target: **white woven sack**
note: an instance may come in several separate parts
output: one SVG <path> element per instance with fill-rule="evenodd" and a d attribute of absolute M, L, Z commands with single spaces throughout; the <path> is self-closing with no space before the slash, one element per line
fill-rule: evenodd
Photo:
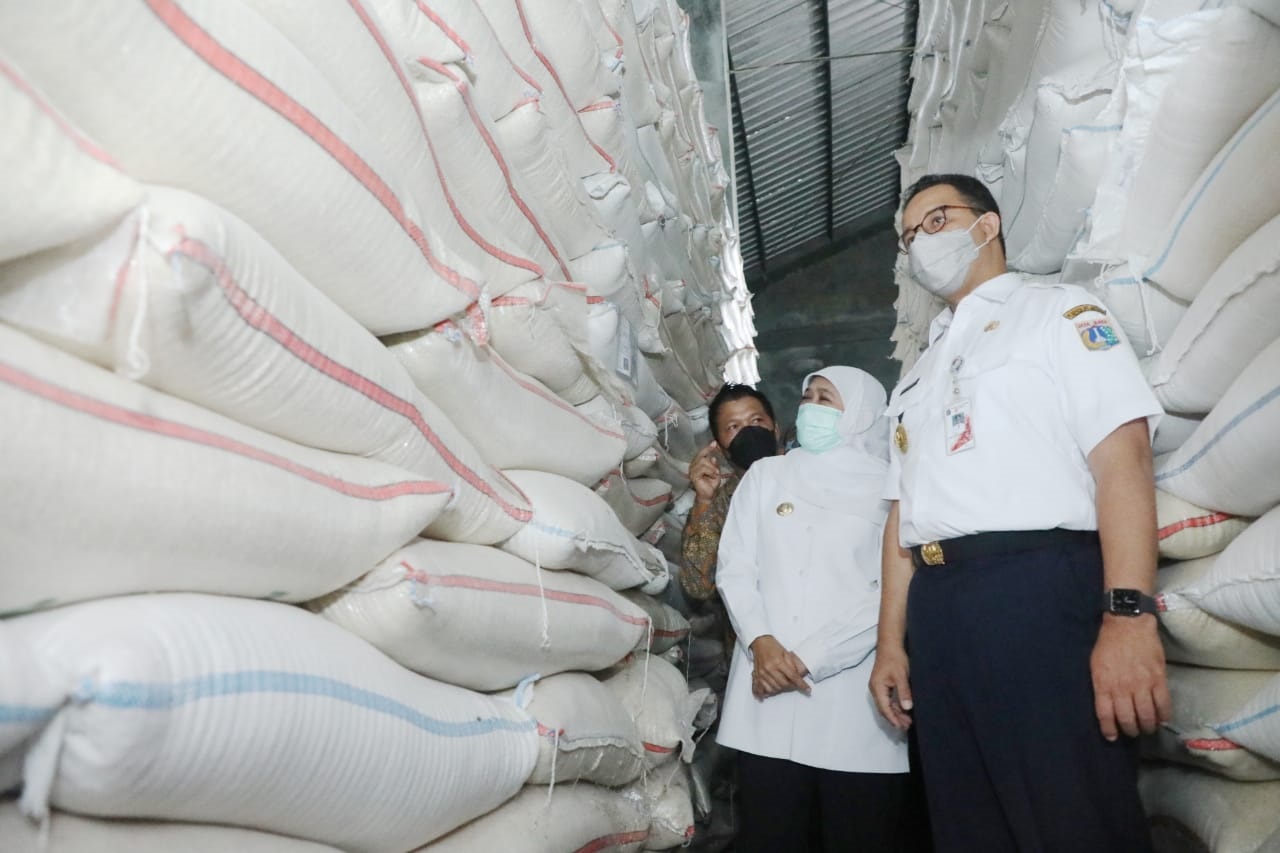
<path fill-rule="evenodd" d="M 658 600 L 651 595 L 635 590 L 625 590 L 620 594 L 626 599 L 642 609 L 648 616 L 652 629 L 640 639 L 637 650 L 659 654 L 687 639 L 690 632 L 690 624 L 683 614 L 670 605 Z"/>
<path fill-rule="evenodd" d="M 674 350 L 673 343 L 665 322 L 660 327 L 661 338 L 666 351 L 660 355 L 644 354 L 649 366 L 658 382 L 682 409 L 690 410 L 706 405 L 715 394 L 704 379 L 701 361 L 695 361 L 689 364 L 682 363 L 681 358 Z"/>
<path fill-rule="evenodd" d="M 547 127 L 563 155 L 568 173 L 572 178 L 582 178 L 596 173 L 614 171 L 615 166 L 606 153 L 589 139 L 578 117 L 573 94 L 559 75 L 559 71 L 538 35 L 533 34 L 531 18 L 523 0 L 514 0 L 509 3 L 487 4 L 484 11 L 505 51 L 516 66 L 528 72 L 539 88 L 538 107 L 547 118 Z M 588 37 L 588 42 L 581 46 L 591 61 L 598 61 L 598 55 Z"/>
<path fill-rule="evenodd" d="M 111 156 L 61 115 L 26 78 L 18 67 L 0 49 L 0 114 L 5 115 L 5 132 L 0 138 L 0 163 L 8 164 L 0 173 L 0 195 L 7 199 L 0 217 L 0 262 L 68 242 L 108 225 L 142 199 L 142 188 L 125 174 Z"/>
<path fill-rule="evenodd" d="M 425 331 L 394 336 L 385 341 L 420 389 L 441 407 L 452 423 L 469 436 L 485 460 L 500 468 L 526 468 L 551 472 L 590 486 L 621 462 L 627 443 L 620 429 L 599 425 L 565 402 L 543 384 L 509 366 L 495 350 L 477 346 L 450 322 Z"/>
<path fill-rule="evenodd" d="M 60 671 L 67 697 L 28 754 L 21 803 L 25 814 L 41 819 L 51 807 L 102 817 L 136 817 L 234 824 L 316 840 L 352 851 L 400 851 L 433 839 L 510 798 L 535 766 L 537 740 L 532 719 L 512 704 L 411 674 L 353 635 L 305 611 L 279 603 L 187 594 L 112 598 L 17 618 L 16 627 L 39 655 Z"/>
<path fill-rule="evenodd" d="M 1210 571 L 1183 594 L 1205 610 L 1224 619 L 1270 634 L 1280 636 L 1280 506 L 1256 520 L 1219 555 Z"/>
<path fill-rule="evenodd" d="M 551 784 L 589 782 L 614 787 L 627 784 L 639 777 L 644 768 L 644 755 L 635 721 L 614 693 L 589 674 L 582 672 L 563 672 L 546 678 L 531 678 L 512 691 L 500 694 L 528 712 L 537 722 L 540 743 L 538 762 L 528 780 L 529 784 Z"/>
<path fill-rule="evenodd" d="M 432 233 L 427 218 L 436 211 L 420 211 L 378 139 L 376 129 L 365 126 L 306 57 L 269 24 L 243 5 L 209 0 L 161 0 L 115 9 L 88 0 L 0 10 L 0 44 L 54 104 L 116 159 L 127 173 L 146 182 L 178 187 L 204 195 L 244 219 L 278 249 L 298 271 L 376 334 L 420 328 L 460 311 L 481 294 L 475 273 Z M 96 68 L 92 86 L 85 86 L 84 68 Z"/>
<path fill-rule="evenodd" d="M 624 477 L 633 477 L 637 478 L 647 476 L 653 471 L 658 459 L 658 450 L 651 446 L 638 456 L 630 460 L 625 461 L 621 469 Z"/>
<path fill-rule="evenodd" d="M 545 223 L 570 257 L 576 257 L 611 239 L 581 184 L 579 175 L 570 172 L 569 160 L 549 122 L 535 101 L 518 107 L 509 114 L 495 122 L 495 134 L 500 149 L 515 173 L 523 175 L 532 196 L 539 200 L 546 213 Z"/>
<path fill-rule="evenodd" d="M 518 247 L 523 256 L 534 261 L 545 276 L 568 279 L 567 253 L 552 236 L 552 229 L 540 200 L 527 184 L 523 175 L 515 172 L 500 148 L 493 121 L 483 114 L 476 102 L 474 90 L 460 70 L 421 55 L 410 67 L 414 78 L 418 104 L 432 143 L 432 155 L 438 164 L 445 184 L 453 188 L 453 200 L 473 221 L 490 223 L 494 231 L 485 233 L 492 240 Z"/>
<path fill-rule="evenodd" d="M 1276 764 L 1276 773 L 1280 777 L 1280 673 L 1273 672 L 1257 692 L 1227 718 L 1215 724 L 1214 729 L 1249 750 L 1267 758 Z"/>
<path fill-rule="evenodd" d="M 1218 267 L 1246 238 L 1280 213 L 1280 170 L 1265 168 L 1280 143 L 1280 89 L 1277 89 L 1241 126 L 1210 162 L 1183 199 L 1165 232 L 1155 244 L 1143 277 L 1156 281 L 1171 294 L 1187 300 L 1193 299 Z M 1231 210 L 1231 216 L 1221 215 L 1224 210 Z"/>
<path fill-rule="evenodd" d="M 1161 726 L 1156 735 L 1143 741 L 1144 756 L 1188 764 L 1233 779 L 1256 781 L 1280 779 L 1280 762 L 1271 761 L 1242 746 L 1219 728 L 1220 722 L 1234 717 L 1275 675 L 1265 672 L 1221 670 L 1171 664 L 1167 669 L 1170 692 L 1173 700 L 1173 718 Z"/>
<path fill-rule="evenodd" d="M 1123 263 L 1113 268 L 1108 268 L 1093 281 L 1085 285 L 1102 300 L 1115 318 L 1136 353 L 1140 358 L 1158 351 L 1170 338 L 1186 313 L 1189 303 L 1164 291 L 1158 284 L 1135 277 L 1128 263 Z"/>
<path fill-rule="evenodd" d="M 558 475 L 526 470 L 511 470 L 506 473 L 529 498 L 534 508 L 534 517 L 523 529 L 501 544 L 501 548 L 542 568 L 569 569 L 593 577 L 613 589 L 624 589 L 639 586 L 651 594 L 660 591 L 667 583 L 666 564 L 657 549 L 638 540 L 624 528 L 608 504 L 586 487 Z"/>
<path fill-rule="evenodd" d="M 1107 64 L 1100 64 L 1098 56 L 1089 56 L 1035 83 L 1029 125 L 1005 136 L 1004 175 L 1000 207 L 1011 266 L 1024 272 L 1047 273 L 1060 269 L 1062 258 L 1039 264 L 1029 263 L 1033 235 L 1050 212 L 1047 203 L 1063 160 L 1068 129 L 1093 123 L 1109 99 L 1115 78 L 1115 68 Z"/>
<path fill-rule="evenodd" d="M 452 684 L 483 691 L 506 689 L 535 673 L 549 675 L 568 670 L 598 670 L 618 661 L 649 634 L 649 615 L 597 581 L 571 572 L 543 572 L 529 563 L 495 548 L 419 539 L 394 553 L 368 574 L 344 588 L 309 603 L 308 607 L 366 640 L 409 669 Z"/>
<path fill-rule="evenodd" d="M 420 393 L 401 366 L 371 334 L 302 278 L 268 243 L 241 221 L 197 195 L 161 187 L 151 187 L 146 204 L 103 239 L 82 242 L 19 260 L 0 269 L 0 317 L 119 373 L 253 427 L 304 445 L 377 459 L 455 486 L 456 498 L 430 527 L 433 536 L 492 544 L 507 537 L 529 517 L 528 505 L 436 406 Z"/>
<path fill-rule="evenodd" d="M 408 51 L 400 39 L 380 26 L 373 4 L 356 0 L 242 0 L 275 26 L 305 54 L 368 128 L 375 129 L 397 172 L 405 176 L 407 187 L 443 242 L 477 269 L 489 293 L 498 294 L 541 275 L 552 259 L 511 224 L 495 214 L 506 195 L 477 195 L 464 178 L 470 170 L 450 168 L 460 152 L 467 159 L 488 158 L 482 146 L 458 148 L 466 143 L 451 137 L 446 131 L 464 126 L 456 121 L 446 124 L 435 115 L 418 111 L 421 88 L 413 86 L 403 60 Z"/>
<path fill-rule="evenodd" d="M 0 611 L 25 609 L 102 596 L 153 590 L 187 590 L 301 601 L 336 589 L 364 572 L 435 519 L 451 496 L 450 486 L 377 461 L 303 447 L 120 378 L 0 325 L 0 411 L 24 428 L 12 432 L 2 446 L 6 488 L 0 496 Z"/>
<path fill-rule="evenodd" d="M 624 453 L 624 460 L 629 461 L 637 458 L 655 445 L 658 434 L 658 428 L 648 416 L 635 405 L 625 400 L 613 398 L 611 395 L 600 394 L 576 407 L 590 418 L 605 423 L 613 422 L 620 424 L 623 434 L 627 441 L 627 447 Z"/>
<path fill-rule="evenodd" d="M 588 401 L 600 394 L 600 387 L 586 373 L 572 341 L 553 315 L 554 307 L 550 299 L 551 288 L 527 285 L 507 295 L 494 300 L 488 313 L 489 343 L 507 363 L 520 372 L 536 378 L 561 397 L 575 406 Z"/>
<path fill-rule="evenodd" d="M 1158 849 L 1194 849 L 1238 853 L 1273 853 L 1280 838 L 1280 815 L 1274 807 L 1280 796 L 1280 782 L 1238 782 L 1188 768 L 1153 765 L 1142 768 L 1139 778 L 1139 790 L 1153 830 L 1153 839 L 1167 839 Z M 1188 836 L 1195 841 L 1189 846 Z"/>
<path fill-rule="evenodd" d="M 0 685 L 4 685 L 5 701 L 0 704 L 0 791 L 13 791 L 20 785 L 22 761 L 27 741 L 41 730 L 64 697 L 63 687 L 28 647 L 9 621 L 0 621 L 0 648 L 4 652 L 0 657 Z"/>
<path fill-rule="evenodd" d="M 641 356 L 636 327 L 621 311 L 617 305 L 600 297 L 593 297 L 587 319 L 588 352 L 614 389 L 636 405 L 650 418 L 655 418 L 672 405 L 671 399 L 661 387 Z"/>
<path fill-rule="evenodd" d="M 672 496 L 672 487 L 663 480 L 645 477 L 630 479 L 623 477 L 621 471 L 615 469 L 599 481 L 593 490 L 605 499 L 628 531 L 638 537 L 646 531 L 658 520 L 669 504 Z"/>
<path fill-rule="evenodd" d="M 619 94 L 621 79 L 606 68 L 596 33 L 592 30 L 590 17 L 580 0 L 517 0 L 523 22 L 531 39 L 545 57 L 544 63 L 562 88 L 574 109 L 579 110 L 601 99 Z M 588 0 L 596 6 L 595 16 L 600 16 L 598 0 Z"/>
<path fill-rule="evenodd" d="M 1280 502 L 1280 444 L 1275 441 L 1280 412 L 1280 339 L 1259 353 L 1232 382 L 1219 401 L 1191 436 L 1159 465 L 1156 472 L 1156 483 L 1158 487 L 1200 506 L 1243 516 L 1258 516 Z"/>
<path fill-rule="evenodd" d="M 1170 453 L 1177 449 L 1191 436 L 1201 423 L 1201 417 L 1181 416 L 1166 412 L 1160 421 L 1152 441 L 1152 452 L 1157 456 Z"/>
<path fill-rule="evenodd" d="M 658 656 L 635 652 L 603 679 L 604 684 L 614 691 L 635 718 L 646 755 L 646 765 L 652 771 L 678 753 L 686 763 L 692 760 L 694 748 L 693 721 L 708 692 L 705 688 L 690 693 L 685 676 L 674 666 Z"/>
<path fill-rule="evenodd" d="M 0 802 L 0 838 L 4 838 L 6 853 L 150 853 L 225 853 L 229 850 L 248 853 L 337 853 L 337 848 L 301 839 L 239 827 L 151 821 L 98 819 L 62 812 L 51 813 L 46 829 L 21 815 L 15 801 Z"/>
<path fill-rule="evenodd" d="M 1280 215 L 1258 229 L 1227 257 L 1209 279 L 1167 341 L 1149 375 L 1152 387 L 1163 406 L 1177 412 L 1202 413 L 1212 410 L 1230 384 L 1262 349 L 1280 337 Z"/>
<path fill-rule="evenodd" d="M 1241 6 L 1227 6 L 1207 28 L 1201 46 L 1175 69 L 1153 117 L 1143 157 L 1134 175 L 1125 214 L 1126 244 L 1132 253 L 1151 258 L 1159 251 L 1160 240 L 1179 205 L 1210 162 L 1246 120 L 1280 87 L 1280 27 L 1273 26 Z"/>
<path fill-rule="evenodd" d="M 672 458 L 687 465 L 703 446 L 699 441 L 696 423 L 689 413 L 680 407 L 676 402 L 654 422 L 660 431 L 658 436 L 661 447 L 667 451 Z"/>
<path fill-rule="evenodd" d="M 633 253 L 640 251 L 637 241 L 640 223 L 655 220 L 660 212 L 649 208 L 644 190 L 647 181 L 653 178 L 652 172 L 647 169 L 641 155 L 634 125 L 624 102 L 605 96 L 578 110 L 578 116 L 584 130 L 595 145 L 609 156 L 616 168 L 608 176 L 623 179 L 629 189 L 634 189 L 634 194 L 629 196 L 623 206 L 630 221 L 620 221 L 622 214 L 602 211 L 602 219 L 614 232 L 617 237 L 624 240 Z M 600 177 L 592 176 L 587 181 Z"/>
<path fill-rule="evenodd" d="M 1219 553 L 1249 526 L 1250 520 L 1199 507 L 1160 489 L 1156 489 L 1157 531 L 1159 554 L 1163 559 L 1188 560 Z"/>
<path fill-rule="evenodd" d="M 648 838 L 643 848 L 647 850 L 665 850 L 687 846 L 694 837 L 695 829 L 689 770 L 683 762 L 672 761 L 646 774 L 644 778 L 625 788 L 623 794 L 642 803 L 651 816 Z"/>
<path fill-rule="evenodd" d="M 422 57 L 457 66 L 476 86 L 477 103 L 488 118 L 498 120 L 523 103 L 537 98 L 541 88 L 529 72 L 533 69 L 517 65 L 504 49 L 479 3 L 474 0 L 367 0 L 387 25 L 401 40 L 401 45 L 407 52 L 403 58 L 409 66 Z"/>
<path fill-rule="evenodd" d="M 1187 593 L 1196 591 L 1212 571 L 1216 557 L 1208 557 L 1167 565 L 1161 568 L 1157 576 L 1157 596 L 1160 603 L 1159 620 L 1167 658 L 1172 661 L 1206 667 L 1229 669 L 1280 670 L 1280 637 L 1230 622 L 1203 610 Z"/>
<path fill-rule="evenodd" d="M 659 118 L 660 110 L 652 81 L 652 75 L 640 48 L 633 3 L 626 0 L 602 0 L 599 5 L 606 23 L 617 36 L 621 44 L 622 78 L 622 97 L 637 128 L 653 124 Z"/>
<path fill-rule="evenodd" d="M 649 816 L 640 804 L 609 788 L 584 783 L 575 785 L 558 785 L 549 790 L 541 786 L 527 786 L 515 797 L 496 810 L 421 849 L 421 853 L 476 853 L 480 851 L 520 851 L 524 853 L 587 853 L 593 851 L 616 853 L 633 853 L 640 850 L 648 836 Z"/>

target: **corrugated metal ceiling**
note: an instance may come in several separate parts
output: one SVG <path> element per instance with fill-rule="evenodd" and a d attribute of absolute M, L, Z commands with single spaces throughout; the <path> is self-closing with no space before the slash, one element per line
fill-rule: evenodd
<path fill-rule="evenodd" d="M 893 2 L 886 0 L 726 0 L 724 8 L 729 60 L 740 240 L 747 279 L 753 290 L 766 286 L 770 279 L 834 248 L 842 238 L 891 218 L 899 193 L 899 171 L 892 152 L 906 140 L 908 78 L 917 1 Z"/>

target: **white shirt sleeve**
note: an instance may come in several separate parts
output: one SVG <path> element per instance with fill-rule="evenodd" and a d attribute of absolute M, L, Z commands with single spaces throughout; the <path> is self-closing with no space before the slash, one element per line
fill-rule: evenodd
<path fill-rule="evenodd" d="M 795 646 L 792 650 L 806 666 L 813 681 L 817 682 L 862 663 L 875 648 L 877 636 L 877 619 L 878 601 L 863 606 L 850 608 L 847 617 L 824 624 Z"/>
<path fill-rule="evenodd" d="M 759 516 L 759 477 L 754 475 L 759 470 L 753 467 L 743 478 L 732 498 L 719 544 L 717 557 L 716 584 L 740 643 L 748 650 L 754 639 L 771 632 L 764 602 L 759 589 L 759 568 L 756 560 L 758 532 L 761 526 Z"/>
<path fill-rule="evenodd" d="M 1147 418 L 1150 434 L 1164 412 L 1143 375 L 1135 355 L 1113 315 L 1095 309 L 1102 308 L 1077 299 L 1077 293 L 1063 294 L 1057 315 L 1049 318 L 1049 356 L 1058 390 L 1059 404 L 1068 429 L 1085 457 L 1118 427 L 1137 418 Z M 1092 309 L 1068 317 L 1078 306 Z"/>

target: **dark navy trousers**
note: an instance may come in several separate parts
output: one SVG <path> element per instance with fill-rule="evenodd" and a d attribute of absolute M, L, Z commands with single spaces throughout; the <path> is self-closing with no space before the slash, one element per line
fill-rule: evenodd
<path fill-rule="evenodd" d="M 1147 853 L 1152 847 L 1136 784 L 1137 762 L 1136 742 L 1126 737 L 1110 744 L 1102 737 L 1095 714 L 1089 660 L 1101 622 L 1102 565 L 1097 543 L 1075 543 L 916 569 L 908 593 L 908 629 L 914 711 L 936 852 L 950 853 Z"/>

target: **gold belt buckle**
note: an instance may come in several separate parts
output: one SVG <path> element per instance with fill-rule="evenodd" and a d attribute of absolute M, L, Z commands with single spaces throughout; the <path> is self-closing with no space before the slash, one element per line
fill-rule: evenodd
<path fill-rule="evenodd" d="M 946 562 L 941 545 L 936 541 L 932 542 L 926 543 L 921 546 L 921 556 L 924 563 L 931 566 L 942 565 Z"/>

